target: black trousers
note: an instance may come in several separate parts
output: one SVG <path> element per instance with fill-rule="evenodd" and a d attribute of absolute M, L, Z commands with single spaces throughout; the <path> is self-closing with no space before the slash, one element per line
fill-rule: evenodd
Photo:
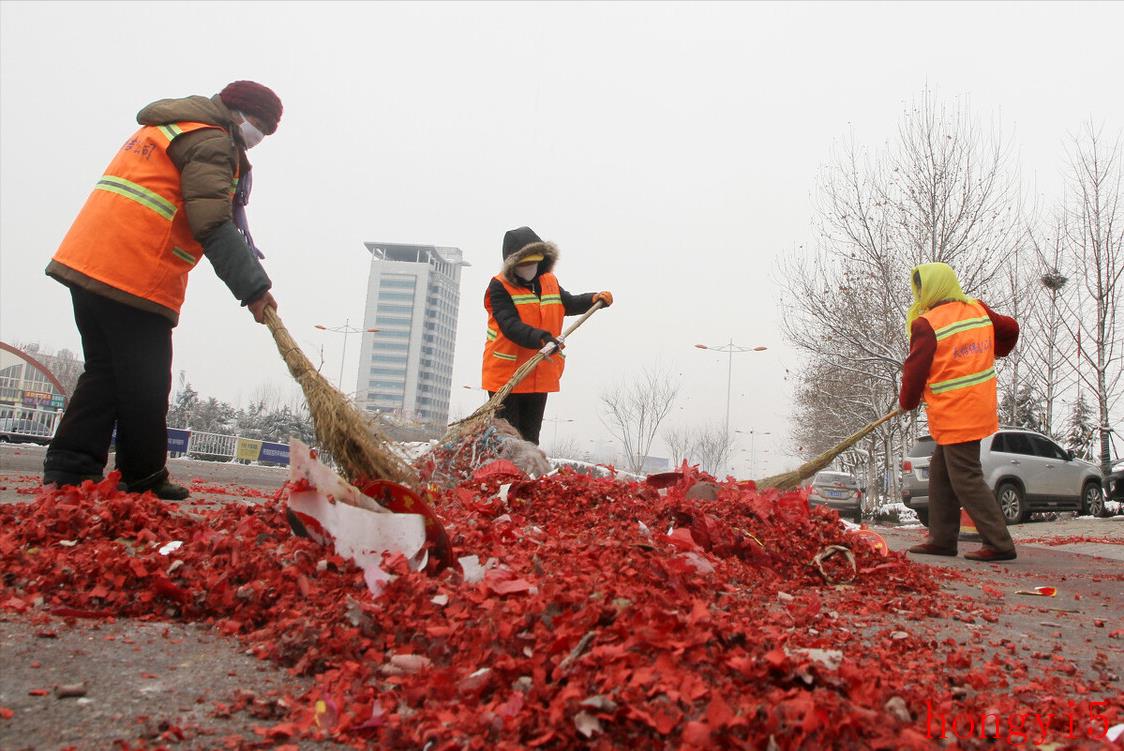
<path fill-rule="evenodd" d="M 145 490 L 166 480 L 167 437 L 166 420 L 172 376 L 171 321 L 155 313 L 143 311 L 78 288 L 71 288 L 75 319 L 81 337 L 85 367 L 44 459 L 44 473 L 74 475 L 82 477 L 100 476 L 106 466 L 113 430 L 116 423 L 116 465 L 131 490 Z"/>
<path fill-rule="evenodd" d="M 519 432 L 523 439 L 538 445 L 548 394 L 544 393 L 513 393 L 506 398 L 495 416 L 510 422 Z M 496 392 L 489 392 L 490 397 Z"/>

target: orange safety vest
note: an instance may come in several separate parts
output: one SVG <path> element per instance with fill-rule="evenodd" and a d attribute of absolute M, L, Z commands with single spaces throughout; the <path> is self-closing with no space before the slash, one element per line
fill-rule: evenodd
<path fill-rule="evenodd" d="M 511 297 L 521 320 L 526 324 L 549 332 L 556 337 L 561 335 L 565 313 L 556 276 L 552 272 L 540 275 L 541 299 L 526 287 L 516 287 L 499 274 L 494 278 L 501 282 Z M 536 354 L 539 350 L 522 347 L 504 336 L 494 316 L 489 295 L 485 292 L 484 304 L 489 316 L 482 371 L 482 386 L 489 391 L 497 391 L 505 385 L 520 366 Z M 514 389 L 512 393 L 546 393 L 560 391 L 560 380 L 565 366 L 564 355 L 557 352 L 542 362 Z"/>
<path fill-rule="evenodd" d="M 924 393 L 926 403 L 930 433 L 939 446 L 979 440 L 998 431 L 996 374 L 994 367 L 994 330 L 986 310 L 977 302 L 967 303 L 955 301 L 936 306 L 921 316 L 929 322 L 936 336 L 937 344 Z"/>
<path fill-rule="evenodd" d="M 185 295 L 188 273 L 203 256 L 203 248 L 194 238 L 184 210 L 180 173 L 166 151 L 176 137 L 189 132 L 218 126 L 200 122 L 178 122 L 141 128 L 127 140 L 96 185 L 54 256 L 55 261 L 95 280 L 178 313 Z M 237 185 L 237 164 L 230 192 L 232 198 Z"/>

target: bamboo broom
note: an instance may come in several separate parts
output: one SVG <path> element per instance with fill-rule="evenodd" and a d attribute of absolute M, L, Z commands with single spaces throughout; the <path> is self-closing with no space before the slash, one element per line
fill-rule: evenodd
<path fill-rule="evenodd" d="M 300 385 L 305 395 L 313 422 L 318 443 L 335 460 L 345 477 L 355 485 L 366 480 L 384 479 L 417 488 L 418 476 L 414 469 L 388 449 L 389 441 L 371 420 L 319 373 L 297 344 L 280 319 L 274 307 L 265 307 L 263 317 L 291 374 Z"/>
<path fill-rule="evenodd" d="M 485 427 L 492 420 L 504 401 L 518 384 L 524 380 L 539 364 L 556 350 L 555 342 L 548 342 L 543 348 L 518 368 L 506 384 L 499 390 L 484 404 L 467 417 L 450 425 L 445 435 L 439 443 L 444 444 L 475 433 Z M 603 302 L 599 300 L 567 328 L 557 340 L 562 343 L 599 309 L 603 306 Z"/>
<path fill-rule="evenodd" d="M 762 488 L 776 488 L 782 490 L 791 490 L 797 488 L 803 481 L 826 467 L 843 452 L 852 447 L 881 425 L 902 413 L 899 408 L 894 410 L 852 434 L 828 451 L 805 463 L 793 471 L 769 477 L 759 482 L 758 486 Z"/>

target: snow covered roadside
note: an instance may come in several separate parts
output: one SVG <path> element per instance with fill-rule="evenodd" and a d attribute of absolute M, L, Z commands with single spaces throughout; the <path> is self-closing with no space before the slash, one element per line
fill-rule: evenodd
<path fill-rule="evenodd" d="M 903 528 L 922 528 L 916 511 L 899 501 L 894 501 L 877 506 L 871 515 L 873 521 L 882 524 L 889 524 Z"/>

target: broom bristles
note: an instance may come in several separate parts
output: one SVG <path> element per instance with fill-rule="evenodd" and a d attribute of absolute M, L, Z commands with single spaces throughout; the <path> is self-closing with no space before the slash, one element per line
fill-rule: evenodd
<path fill-rule="evenodd" d="M 506 384 L 493 394 L 489 400 L 467 417 L 451 424 L 440 441 L 442 445 L 474 434 L 487 427 L 501 407 L 504 401 L 518 384 L 523 380 L 544 360 L 550 356 L 539 351 L 516 370 Z M 603 302 L 597 301 L 579 318 L 563 332 L 561 339 L 565 340 L 598 310 L 603 307 Z"/>
<path fill-rule="evenodd" d="M 510 380 L 484 404 L 467 417 L 451 424 L 440 443 L 444 443 L 474 434 L 485 428 L 493 419 L 507 397 L 520 382 L 547 357 L 539 352 L 520 366 L 515 372 Z"/>
<path fill-rule="evenodd" d="M 901 410 L 896 409 L 866 426 L 848 437 L 828 451 L 803 464 L 795 470 L 766 478 L 758 483 L 759 487 L 766 488 L 774 488 L 782 490 L 791 490 L 799 487 L 802 481 L 812 476 L 817 472 L 827 467 L 842 453 L 853 446 L 872 432 L 878 427 L 889 420 L 901 414 Z"/>
<path fill-rule="evenodd" d="M 418 483 L 417 472 L 387 448 L 389 440 L 368 416 L 361 411 L 318 372 L 288 331 L 273 308 L 267 307 L 264 314 L 266 324 L 290 373 L 299 384 L 304 392 L 314 426 L 317 442 L 335 461 L 346 478 L 353 483 L 376 479 L 384 479 L 415 487 Z"/>

